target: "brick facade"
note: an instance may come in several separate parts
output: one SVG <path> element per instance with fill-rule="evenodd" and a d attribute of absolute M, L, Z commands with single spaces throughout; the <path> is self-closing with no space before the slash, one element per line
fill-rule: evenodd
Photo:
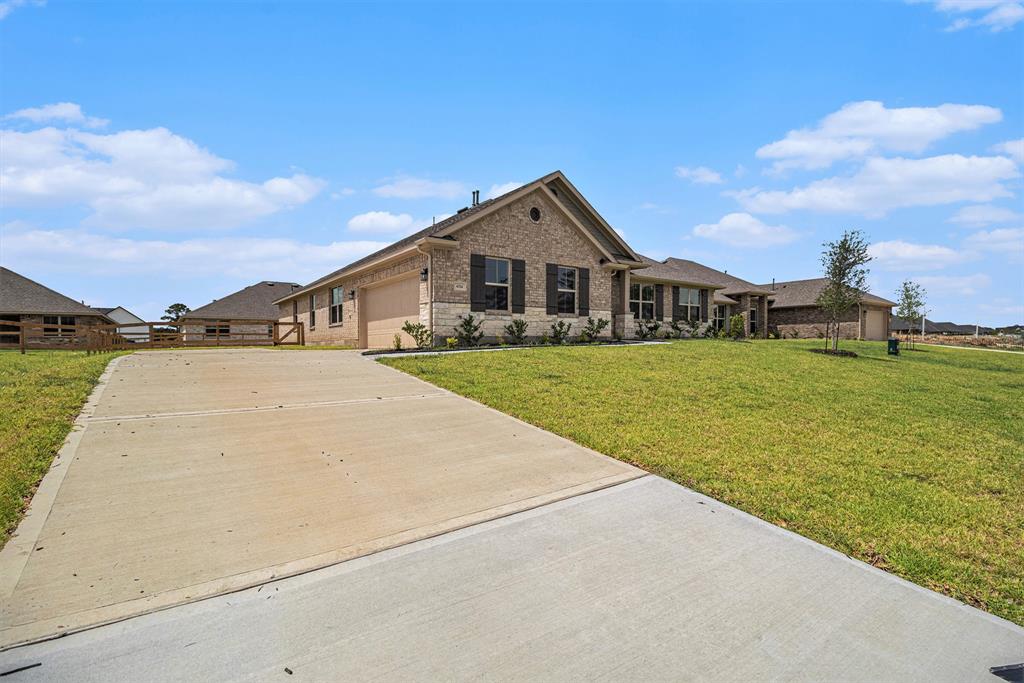
<path fill-rule="evenodd" d="M 47 334 L 42 327 L 33 327 L 25 330 L 25 342 L 27 347 L 77 347 L 85 344 L 85 336 L 90 328 L 113 325 L 99 316 L 79 315 L 73 316 L 59 316 L 65 318 L 74 317 L 74 329 L 66 328 L 63 334 Z M 19 331 L 13 328 L 8 331 L 0 332 L 0 344 L 7 345 L 19 345 Z M 24 314 L 16 317 L 23 323 L 42 326 L 44 322 L 44 315 L 37 315 Z"/>
<path fill-rule="evenodd" d="M 769 326 L 774 334 L 783 338 L 825 338 L 829 323 L 827 315 L 819 308 L 812 306 L 793 307 L 770 310 Z M 858 309 L 854 306 L 840 318 L 840 338 L 847 339 L 857 339 L 860 335 L 860 324 L 858 318 Z"/>
<path fill-rule="evenodd" d="M 470 313 L 470 254 L 525 260 L 525 313 L 519 314 L 497 311 L 473 312 L 484 321 L 483 331 L 488 339 L 504 333 L 503 327 L 514 318 L 523 318 L 530 324 L 527 333 L 532 338 L 548 333 L 555 320 L 564 320 L 572 325 L 570 334 L 575 335 L 582 331 L 587 318 L 568 314 L 548 315 L 546 311 L 546 267 L 548 263 L 590 269 L 590 317 L 612 320 L 612 272 L 601 266 L 602 253 L 578 230 L 544 192 L 537 190 L 482 218 L 452 236 L 459 242 L 456 249 L 433 249 L 431 256 L 430 283 L 433 289 L 433 331 L 437 343 L 452 335 L 459 316 Z M 542 215 L 536 224 L 528 217 L 532 207 L 539 208 Z M 602 333 L 602 337 L 611 337 L 611 326 Z"/>

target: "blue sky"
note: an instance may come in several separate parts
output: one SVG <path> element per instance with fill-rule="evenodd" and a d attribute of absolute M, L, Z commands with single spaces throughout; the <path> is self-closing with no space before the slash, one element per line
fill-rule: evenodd
<path fill-rule="evenodd" d="M 474 188 L 487 194 L 560 168 L 637 250 L 652 256 L 691 258 L 756 282 L 817 277 L 821 244 L 851 227 L 865 231 L 872 243 L 871 290 L 890 299 L 903 278 L 925 284 L 932 319 L 1001 324 L 1024 322 L 1024 180 L 1024 6 L 1009 0 L 864 3 L 406 3 L 81 3 L 0 1 L 0 113 L 3 117 L 0 262 L 91 305 L 123 305 L 150 320 L 175 300 L 196 307 L 264 278 L 306 282 L 467 204 Z"/>

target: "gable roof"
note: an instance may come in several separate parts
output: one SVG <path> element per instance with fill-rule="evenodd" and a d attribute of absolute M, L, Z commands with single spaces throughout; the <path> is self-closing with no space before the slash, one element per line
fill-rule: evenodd
<path fill-rule="evenodd" d="M 87 306 L 26 277 L 6 268 L 0 268 L 0 312 L 14 314 L 48 314 L 86 316 L 105 316 L 101 313 Z"/>
<path fill-rule="evenodd" d="M 647 257 L 642 257 L 644 262 L 651 265 L 633 271 L 637 276 L 670 279 L 684 282 L 710 285 L 716 288 L 716 303 L 737 303 L 728 297 L 746 293 L 761 295 L 770 294 L 770 290 L 764 288 L 693 261 L 671 257 L 660 263 Z M 720 295 L 725 295 L 725 299 L 718 301 Z"/>
<path fill-rule="evenodd" d="M 827 278 L 816 278 L 814 279 L 800 280 L 784 282 L 776 282 L 772 294 L 774 308 L 810 306 L 816 306 L 817 299 L 827 282 Z M 865 291 L 862 295 L 862 301 L 866 303 L 892 307 L 895 303 Z M 771 288 L 765 284 L 761 286 Z"/>
<path fill-rule="evenodd" d="M 297 283 L 270 281 L 262 281 L 209 303 L 182 316 L 182 320 L 203 319 L 234 320 L 276 320 L 280 316 L 274 301 L 282 296 L 282 292 L 290 292 L 300 287 Z"/>
<path fill-rule="evenodd" d="M 482 201 L 476 205 L 460 209 L 453 215 L 448 217 L 330 273 L 277 299 L 276 304 L 317 288 L 376 262 L 384 260 L 402 253 L 426 238 L 454 239 L 451 234 L 469 225 L 474 221 L 535 190 L 541 189 L 577 223 L 599 247 L 615 260 L 630 264 L 640 262 L 639 257 L 593 208 L 560 171 L 556 170 L 497 197 Z"/>
<path fill-rule="evenodd" d="M 118 306 L 114 307 L 91 307 L 96 311 L 108 317 L 109 317 L 112 312 L 120 310 L 121 311 L 135 320 L 131 321 L 139 323 L 145 322 L 135 314 L 122 306 Z M 119 321 L 115 320 L 115 322 L 123 323 L 125 321 Z"/>

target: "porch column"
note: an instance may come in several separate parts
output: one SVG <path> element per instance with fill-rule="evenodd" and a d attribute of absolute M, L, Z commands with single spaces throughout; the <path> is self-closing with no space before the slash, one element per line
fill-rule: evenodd
<path fill-rule="evenodd" d="M 759 332 L 758 336 L 763 339 L 766 339 L 768 334 L 768 297 L 764 295 L 758 297 L 758 313 L 757 315 L 759 328 Z"/>
<path fill-rule="evenodd" d="M 743 322 L 743 332 L 742 337 L 749 337 L 751 298 L 749 294 L 744 293 L 739 296 L 739 309 L 738 313 L 742 316 Z"/>

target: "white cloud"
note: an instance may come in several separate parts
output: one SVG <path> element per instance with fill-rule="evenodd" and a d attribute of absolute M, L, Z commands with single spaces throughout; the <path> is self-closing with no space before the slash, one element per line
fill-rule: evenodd
<path fill-rule="evenodd" d="M 694 227 L 692 234 L 736 247 L 754 248 L 780 245 L 790 243 L 799 237 L 796 232 L 785 226 L 770 226 L 747 213 L 730 213 L 714 224 L 701 224 Z"/>
<path fill-rule="evenodd" d="M 395 214 L 385 211 L 370 211 L 352 217 L 347 224 L 349 229 L 356 232 L 392 233 L 409 230 L 414 224 L 414 218 L 408 213 Z"/>
<path fill-rule="evenodd" d="M 4 119 L 25 120 L 35 123 L 58 122 L 70 124 L 79 124 L 89 128 L 97 128 L 105 126 L 110 123 L 108 119 L 86 116 L 79 105 L 75 103 L 65 102 L 41 106 L 41 107 L 21 109 L 5 116 Z"/>
<path fill-rule="evenodd" d="M 734 176 L 738 179 L 743 177 L 747 174 L 748 170 L 743 164 L 738 164 L 734 172 Z"/>
<path fill-rule="evenodd" d="M 45 0 L 5 0 L 0 3 L 0 20 L 4 19 L 15 9 L 26 5 L 41 6 L 45 6 Z"/>
<path fill-rule="evenodd" d="M 443 199 L 454 199 L 464 196 L 468 199 L 469 191 L 463 183 L 455 181 L 436 181 L 408 176 L 400 176 L 385 184 L 374 188 L 373 192 L 380 197 L 406 199 L 438 198 Z"/>
<path fill-rule="evenodd" d="M 969 236 L 964 243 L 967 247 L 975 250 L 1006 254 L 1019 259 L 1024 252 L 1024 228 L 1002 228 L 989 231 L 980 231 Z"/>
<path fill-rule="evenodd" d="M 696 184 L 720 184 L 724 182 L 721 174 L 704 166 L 694 167 L 676 166 L 675 171 L 676 177 L 689 180 Z"/>
<path fill-rule="evenodd" d="M 1024 4 L 1016 0 L 938 0 L 935 4 L 936 9 L 950 15 L 966 15 L 955 18 L 946 28 L 946 32 L 955 32 L 971 27 L 979 27 L 986 28 L 992 32 L 1000 32 L 1011 28 L 1024 19 Z"/>
<path fill-rule="evenodd" d="M 966 206 L 962 208 L 947 221 L 972 227 L 982 227 L 988 225 L 1015 221 L 1022 218 L 1021 214 L 1007 208 L 995 206 L 988 204 Z"/>
<path fill-rule="evenodd" d="M 1005 141 L 992 146 L 990 150 L 997 153 L 1006 155 L 1013 159 L 1019 163 L 1024 163 L 1024 137 L 1018 139 Z"/>
<path fill-rule="evenodd" d="M 310 281 L 324 272 L 383 248 L 387 242 L 363 240 L 317 244 L 288 239 L 228 237 L 189 239 L 177 242 L 158 240 L 138 240 L 92 233 L 81 230 L 45 230 L 21 223 L 9 223 L 0 228 L 3 236 L 3 258 L 5 265 L 15 268 L 31 265 L 54 270 L 109 277 L 111 273 L 147 275 L 156 272 L 182 272 L 191 277 L 207 275 L 226 275 L 254 281 L 269 279 Z"/>
<path fill-rule="evenodd" d="M 339 190 L 335 191 L 330 194 L 330 199 L 335 200 L 339 200 L 344 198 L 350 196 L 354 195 L 356 191 L 354 189 L 345 187 Z"/>
<path fill-rule="evenodd" d="M 777 172 L 792 168 L 815 169 L 826 168 L 838 160 L 863 157 L 883 151 L 920 153 L 934 142 L 960 131 L 972 130 L 984 125 L 1000 121 L 1003 113 L 997 108 L 979 105 L 945 104 L 934 107 L 887 108 L 881 101 L 861 101 L 846 104 L 839 110 L 824 117 L 815 128 L 790 131 L 785 138 L 762 147 L 755 152 L 758 158 L 776 160 L 773 169 Z"/>
<path fill-rule="evenodd" d="M 309 201 L 324 187 L 323 181 L 300 173 L 256 183 L 223 177 L 221 173 L 231 170 L 235 164 L 164 128 L 122 131 L 108 134 L 90 133 L 71 128 L 48 127 L 26 132 L 0 129 L 4 153 L 0 162 L 0 182 L 4 186 L 3 201 L 5 206 L 46 206 L 83 205 L 93 209 L 86 225 L 119 228 L 203 229 L 232 227 Z"/>
<path fill-rule="evenodd" d="M 924 288 L 933 301 L 940 295 L 957 295 L 968 296 L 978 294 L 980 290 L 988 288 L 991 284 L 991 278 L 987 274 L 980 273 L 966 276 L 919 276 L 913 279 Z"/>
<path fill-rule="evenodd" d="M 496 184 L 492 185 L 485 195 L 483 199 L 492 199 L 512 191 L 522 186 L 524 183 L 512 181 L 501 184 Z"/>
<path fill-rule="evenodd" d="M 948 247 L 937 245 L 910 243 L 898 240 L 874 243 L 869 246 L 869 253 L 872 257 L 874 263 L 884 270 L 895 271 L 916 271 L 941 269 L 963 261 L 968 257 Z"/>
<path fill-rule="evenodd" d="M 920 159 L 871 157 L 854 175 L 823 179 L 788 191 L 764 191 L 757 187 L 729 194 L 737 199 L 744 208 L 755 213 L 781 213 L 793 210 L 857 213 L 876 218 L 895 208 L 938 205 L 964 201 L 985 202 L 1002 197 L 1012 196 L 1002 182 L 1019 177 L 1020 173 L 1012 161 L 1004 157 L 983 157 L 952 154 Z"/>

